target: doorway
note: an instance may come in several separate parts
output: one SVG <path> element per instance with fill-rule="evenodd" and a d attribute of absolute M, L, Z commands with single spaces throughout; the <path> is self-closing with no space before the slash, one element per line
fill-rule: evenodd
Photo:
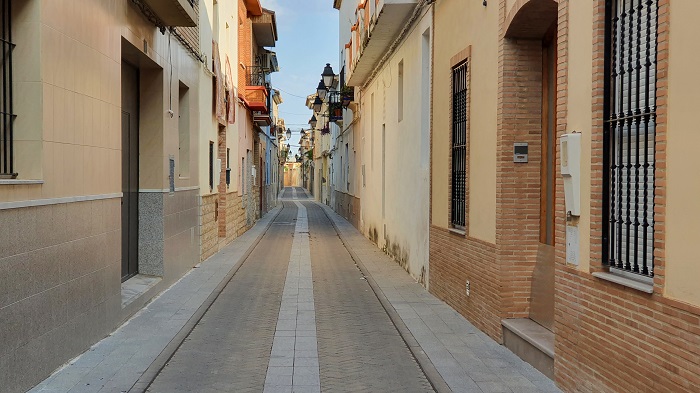
<path fill-rule="evenodd" d="M 557 86 L 557 22 L 548 29 L 542 40 L 542 121 L 540 175 L 540 237 L 535 267 L 533 271 L 532 296 L 530 318 L 549 330 L 553 330 L 554 320 L 554 312 L 555 252 L 556 172 L 556 126 Z"/>
<path fill-rule="evenodd" d="M 121 73 L 122 81 L 122 190 L 123 194 L 121 206 L 122 226 L 122 283 L 138 273 L 138 200 L 139 178 L 139 143 L 138 139 L 139 133 L 139 70 L 129 63 L 122 61 Z"/>

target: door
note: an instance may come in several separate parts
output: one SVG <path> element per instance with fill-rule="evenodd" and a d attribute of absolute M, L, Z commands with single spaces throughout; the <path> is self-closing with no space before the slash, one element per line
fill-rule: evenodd
<path fill-rule="evenodd" d="M 542 129 L 540 209 L 540 239 L 535 268 L 533 273 L 531 310 L 530 317 L 541 325 L 551 330 L 554 323 L 555 233 L 556 158 L 555 154 L 556 132 L 557 56 L 556 33 L 556 22 L 543 39 L 542 59 Z"/>
<path fill-rule="evenodd" d="M 122 62 L 122 189 L 123 193 L 121 209 L 122 217 L 122 282 L 138 273 L 138 186 L 139 164 L 138 160 L 139 146 L 138 141 L 139 109 L 139 73 L 137 68 L 125 62 Z"/>

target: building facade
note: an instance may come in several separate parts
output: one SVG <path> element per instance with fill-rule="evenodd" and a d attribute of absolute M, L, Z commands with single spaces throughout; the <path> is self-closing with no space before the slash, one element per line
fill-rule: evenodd
<path fill-rule="evenodd" d="M 69 7 L 62 1 L 1 1 L 4 24 L 3 97 L 4 119 L 0 135 L 0 223 L 0 385 L 5 392 L 25 391 L 58 367 L 110 333 L 157 294 L 184 275 L 199 259 L 197 212 L 198 179 L 197 140 L 199 77 L 202 61 L 199 28 L 202 14 L 199 4 L 188 1 L 84 1 Z"/>
<path fill-rule="evenodd" d="M 432 37 L 432 4 L 427 1 L 337 1 L 333 4 L 340 12 L 340 88 L 341 94 L 346 86 L 354 88 L 353 103 L 345 111 L 342 121 L 332 127 L 331 170 L 332 187 L 331 206 L 394 259 L 422 284 L 429 285 L 428 256 L 429 211 L 425 208 L 429 205 L 430 153 L 430 88 Z"/>
<path fill-rule="evenodd" d="M 235 2 L 207 0 L 205 4 L 211 27 L 209 37 L 212 44 L 207 47 L 207 59 L 211 59 L 211 64 L 201 74 L 202 90 L 200 97 L 204 109 L 208 104 L 212 109 L 202 115 L 199 153 L 200 161 L 200 204 L 201 260 L 205 260 L 251 227 L 260 216 L 276 205 L 277 192 L 271 186 L 273 180 L 271 166 L 276 167 L 278 152 L 273 108 L 282 102 L 279 92 L 272 89 L 270 75 L 278 70 L 276 55 L 264 47 L 274 47 L 277 40 L 277 29 L 275 13 L 262 7 L 259 0 L 239 0 Z"/>
<path fill-rule="evenodd" d="M 688 172 L 697 158 L 689 147 L 696 138 L 689 124 L 697 79 L 690 74 L 695 55 L 680 48 L 697 30 L 691 16 L 700 11 L 698 4 L 674 0 L 633 1 L 506 0 L 485 2 L 435 1 L 435 38 L 433 74 L 430 258 L 430 290 L 488 334 L 553 378 L 565 392 L 689 392 L 698 390 L 700 291 L 692 283 L 697 277 L 697 264 L 693 263 L 691 237 L 699 233 L 690 200 L 700 181 Z"/>
<path fill-rule="evenodd" d="M 0 320 L 0 391 L 24 392 L 56 369 L 106 336 L 192 268 L 253 225 L 256 219 L 276 205 L 280 182 L 276 121 L 276 106 L 282 103 L 279 92 L 270 89 L 270 73 L 277 70 L 276 55 L 262 47 L 274 46 L 277 37 L 275 12 L 261 8 L 259 1 L 224 2 L 213 0 L 133 0 L 113 2 L 86 0 L 69 6 L 63 2 L 3 0 L 1 4 L 3 20 L 2 102 L 3 121 L 0 130 Z"/>

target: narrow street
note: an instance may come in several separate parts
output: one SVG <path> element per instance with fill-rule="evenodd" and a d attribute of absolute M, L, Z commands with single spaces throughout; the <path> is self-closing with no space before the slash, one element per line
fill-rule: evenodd
<path fill-rule="evenodd" d="M 215 256 L 171 288 L 116 332 L 35 388 L 35 392 L 427 392 L 437 391 L 477 392 L 558 392 L 550 380 L 479 331 L 446 305 L 431 295 L 345 221 L 321 205 L 311 201 L 303 188 L 286 188 L 282 194 L 282 206 L 269 214 L 271 218 L 259 232 L 259 242 L 243 239 L 251 246 L 247 256 L 225 250 L 220 253 L 228 259 L 240 259 L 241 263 L 231 263 L 233 275 L 219 285 L 222 289 L 208 306 L 204 294 L 183 299 L 183 293 L 203 279 L 189 277 L 203 272 L 222 255 Z M 191 305 L 200 298 L 201 319 Z M 174 331 L 173 321 L 183 322 L 179 332 Z M 192 315 L 185 324 L 186 308 Z"/>

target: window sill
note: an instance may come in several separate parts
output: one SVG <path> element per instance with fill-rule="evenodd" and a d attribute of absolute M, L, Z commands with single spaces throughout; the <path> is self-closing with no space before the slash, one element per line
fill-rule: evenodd
<path fill-rule="evenodd" d="M 611 282 L 633 289 L 649 294 L 651 294 L 654 292 L 654 288 L 653 284 L 646 283 L 642 282 L 615 274 L 606 272 L 594 272 L 592 275 L 597 278 Z"/>
<path fill-rule="evenodd" d="M 44 180 L 33 180 L 13 179 L 0 179 L 0 185 L 39 185 L 44 184 Z"/>
<path fill-rule="evenodd" d="M 449 232 L 455 235 L 456 235 L 464 237 L 466 236 L 466 231 L 461 229 L 453 228 L 449 228 Z"/>

